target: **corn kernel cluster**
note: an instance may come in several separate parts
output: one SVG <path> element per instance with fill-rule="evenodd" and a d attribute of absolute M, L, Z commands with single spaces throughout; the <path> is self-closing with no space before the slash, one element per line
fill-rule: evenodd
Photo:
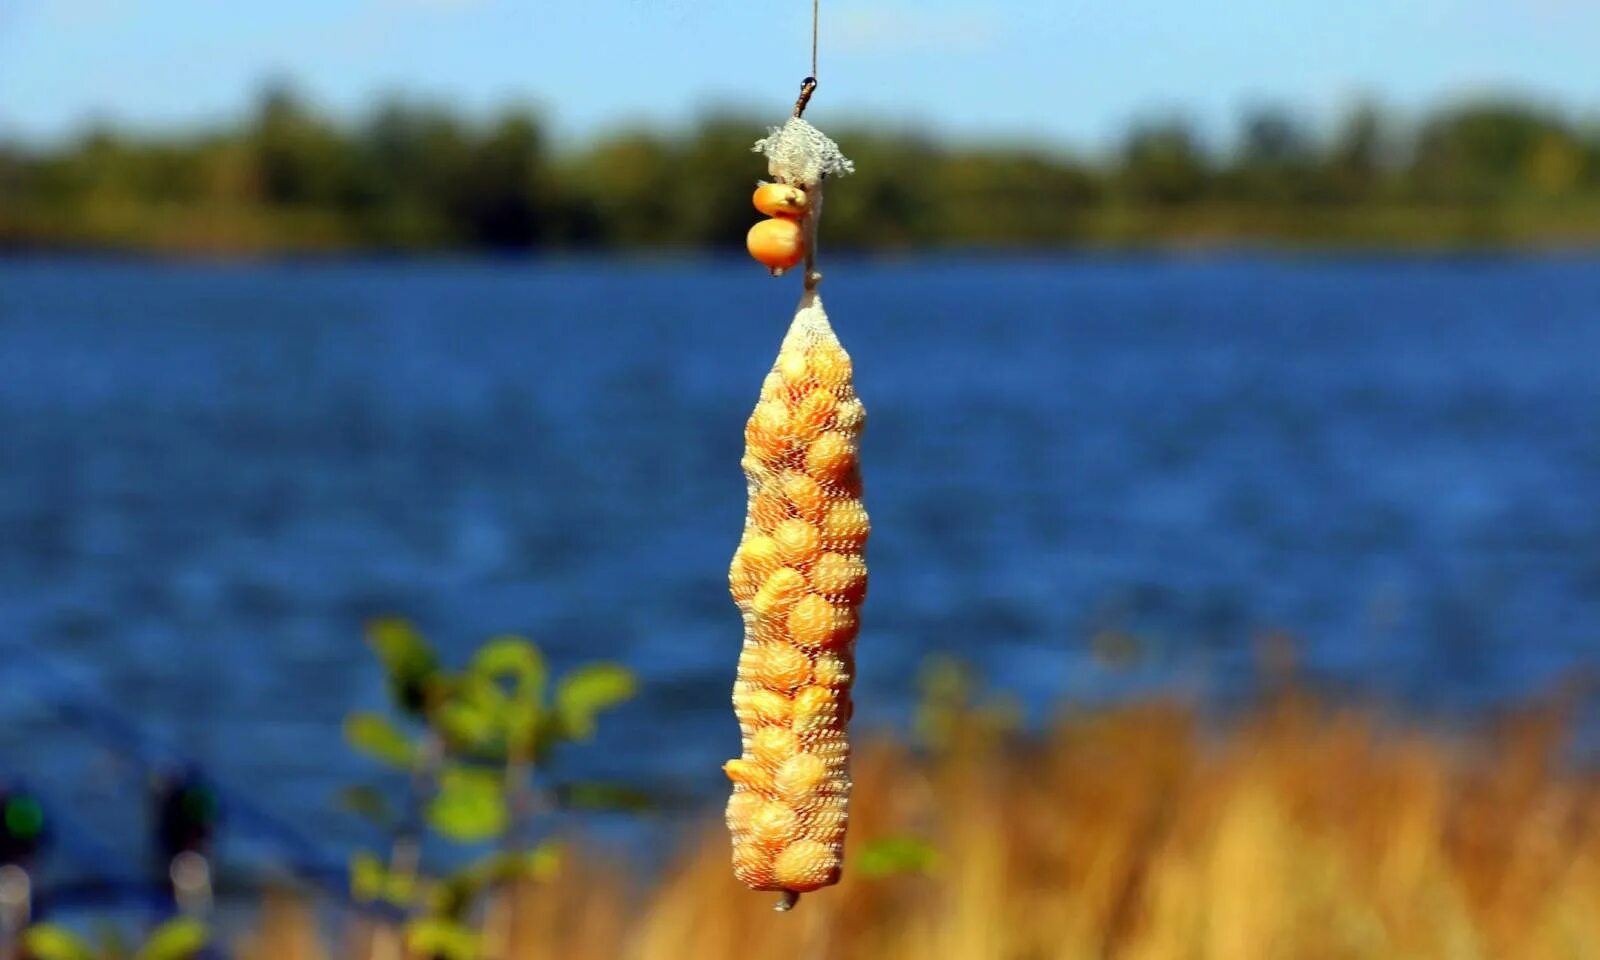
<path fill-rule="evenodd" d="M 807 292 L 746 427 L 744 469 L 750 493 L 744 534 L 730 567 L 730 588 L 744 619 L 744 641 L 732 700 L 743 736 L 743 756 L 724 765 L 734 789 L 725 813 L 733 842 L 733 867 L 738 878 L 753 889 L 802 893 L 838 882 L 850 792 L 847 727 L 859 610 L 868 584 L 864 548 L 870 527 L 862 502 L 857 453 L 865 412 L 854 392 L 851 362 L 830 327 L 819 298 Z"/>

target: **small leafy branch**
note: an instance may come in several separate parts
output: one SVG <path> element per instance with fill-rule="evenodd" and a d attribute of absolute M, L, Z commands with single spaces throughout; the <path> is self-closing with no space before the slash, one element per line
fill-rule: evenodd
<path fill-rule="evenodd" d="M 547 772 L 557 751 L 594 736 L 598 714 L 630 698 L 637 687 L 633 673 L 618 664 L 592 663 L 578 667 L 552 684 L 542 652 L 526 638 L 502 635 L 485 643 L 460 672 L 447 671 L 423 636 L 405 620 L 385 619 L 370 624 L 367 636 L 385 671 L 392 705 L 388 713 L 356 712 L 347 716 L 343 731 L 352 748 L 410 777 L 404 804 L 396 810 L 382 790 L 368 784 L 349 787 L 341 795 L 342 805 L 386 829 L 393 838 L 387 856 L 362 852 L 351 863 L 352 894 L 360 901 L 387 906 L 404 919 L 409 948 L 418 955 L 473 960 L 483 955 L 483 944 L 469 921 L 489 893 L 520 882 L 549 880 L 559 870 L 561 850 L 551 842 L 535 843 L 531 832 L 537 817 L 567 807 L 639 809 L 647 800 L 636 791 L 614 784 L 558 783 Z M 428 834 L 459 844 L 497 843 L 496 851 L 434 880 L 421 871 L 421 845 Z"/>

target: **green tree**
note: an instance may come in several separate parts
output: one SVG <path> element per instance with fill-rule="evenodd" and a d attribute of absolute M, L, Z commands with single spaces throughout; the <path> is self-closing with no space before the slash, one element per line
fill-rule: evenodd
<path fill-rule="evenodd" d="M 1424 196 L 1486 204 L 1532 187 L 1531 162 L 1536 152 L 1552 135 L 1570 141 L 1572 134 L 1554 115 L 1513 103 L 1485 102 L 1459 108 L 1427 122 L 1419 135 L 1412 172 L 1413 186 Z"/>
<path fill-rule="evenodd" d="M 528 249 L 543 240 L 547 233 L 547 181 L 544 138 L 535 117 L 523 111 L 508 111 L 473 145 L 466 161 L 467 175 L 457 180 L 452 212 L 474 245 L 503 250 Z"/>
<path fill-rule="evenodd" d="M 275 85 L 268 88 L 260 99 L 250 135 L 254 153 L 261 199 L 268 204 L 287 205 L 329 205 L 337 199 L 346 173 L 346 146 L 336 129 L 313 113 L 288 86 Z"/>
<path fill-rule="evenodd" d="M 569 236 L 580 241 L 628 247 L 663 244 L 679 239 L 675 218 L 679 203 L 676 188 L 678 181 L 677 160 L 671 143 L 646 132 L 631 132 L 605 139 L 570 161 L 562 176 L 573 199 L 568 205 Z"/>
<path fill-rule="evenodd" d="M 1324 163 L 1324 173 L 1330 195 L 1335 199 L 1346 201 L 1370 200 L 1379 193 L 1386 168 L 1393 166 L 1393 144 L 1384 117 L 1376 105 L 1369 102 L 1358 105 L 1345 116 L 1333 138 Z"/>
<path fill-rule="evenodd" d="M 1230 192 L 1233 196 L 1275 203 L 1295 203 L 1317 198 L 1320 193 L 1316 170 L 1315 146 L 1306 131 L 1284 109 L 1260 109 L 1247 115 L 1242 125 L 1235 163 L 1229 172 Z"/>
<path fill-rule="evenodd" d="M 1207 159 L 1190 127 L 1177 119 L 1137 126 L 1123 146 L 1119 181 L 1128 196 L 1136 201 L 1168 206 L 1192 202 L 1202 197 L 1208 187 L 1211 173 Z"/>

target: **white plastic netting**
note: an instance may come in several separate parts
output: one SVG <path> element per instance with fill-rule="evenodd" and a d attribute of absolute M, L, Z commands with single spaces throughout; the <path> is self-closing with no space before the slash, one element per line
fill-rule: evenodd
<path fill-rule="evenodd" d="M 752 150 L 768 157 L 769 173 L 780 182 L 797 184 L 809 187 L 820 183 L 825 176 L 841 176 L 854 172 L 854 165 L 842 153 L 834 141 L 800 117 L 792 117 L 782 126 L 770 128 L 768 136 L 757 141 Z"/>

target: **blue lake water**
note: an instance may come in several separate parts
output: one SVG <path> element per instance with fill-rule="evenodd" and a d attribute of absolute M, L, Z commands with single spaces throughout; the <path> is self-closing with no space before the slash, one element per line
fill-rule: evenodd
<path fill-rule="evenodd" d="M 568 758 L 572 768 L 713 798 L 738 738 L 727 700 L 740 633 L 724 575 L 742 520 L 741 429 L 798 293 L 739 261 L 188 266 L 39 260 L 0 264 L 0 775 L 24 774 L 75 819 L 65 871 L 105 861 L 91 849 L 139 850 L 133 749 L 196 756 L 226 785 L 343 853 L 365 835 L 328 802 L 336 786 L 370 769 L 340 743 L 343 712 L 382 704 L 381 680 L 360 637 L 369 616 L 412 617 L 455 659 L 493 633 L 531 634 L 559 667 L 597 658 L 623 660 L 643 676 L 642 697 L 606 719 L 599 740 Z M 1224 708 L 1250 697 L 1260 636 L 1292 633 L 1306 679 L 1329 693 L 1433 717 L 1466 716 L 1532 695 L 1600 655 L 1600 263 L 1584 259 L 1294 260 L 1240 258 L 834 262 L 823 289 L 870 413 L 864 447 L 872 580 L 859 647 L 858 721 L 869 727 L 905 722 L 919 665 L 934 652 L 960 655 L 1043 718 L 1051 708 L 1169 691 Z M 1111 635 L 1129 659 L 1096 656 Z"/>

